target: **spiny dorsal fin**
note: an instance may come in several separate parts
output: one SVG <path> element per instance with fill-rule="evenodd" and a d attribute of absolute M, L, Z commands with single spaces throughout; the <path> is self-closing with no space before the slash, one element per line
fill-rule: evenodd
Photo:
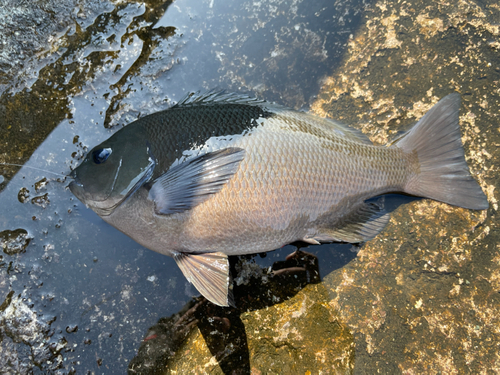
<path fill-rule="evenodd" d="M 229 104 L 242 104 L 255 105 L 267 103 L 266 101 L 249 96 L 249 95 L 233 93 L 227 93 L 223 90 L 213 89 L 203 93 L 199 91 L 194 93 L 189 93 L 185 96 L 176 104 L 171 108 L 176 108 L 195 105 L 206 105 Z"/>
<path fill-rule="evenodd" d="M 333 123 L 334 127 L 344 133 L 344 135 L 348 137 L 349 138 L 353 138 L 359 142 L 365 144 L 369 145 L 373 145 L 372 141 L 369 138 L 369 137 L 360 130 L 348 126 L 337 122 L 330 119 L 326 119 Z"/>
<path fill-rule="evenodd" d="M 277 114 L 284 111 L 294 111 L 287 107 L 272 103 L 245 94 L 231 93 L 227 93 L 223 90 L 213 89 L 203 93 L 199 91 L 194 93 L 190 93 L 185 96 L 177 103 L 171 109 L 195 106 L 204 106 L 226 104 L 242 104 L 258 106 L 266 109 L 273 113 Z M 333 132 L 337 134 L 361 143 L 371 145 L 373 144 L 369 138 L 359 130 L 340 123 L 328 118 L 319 118 L 307 112 L 299 112 L 303 116 L 311 118 L 312 122 L 319 126 L 324 130 L 328 132 Z"/>

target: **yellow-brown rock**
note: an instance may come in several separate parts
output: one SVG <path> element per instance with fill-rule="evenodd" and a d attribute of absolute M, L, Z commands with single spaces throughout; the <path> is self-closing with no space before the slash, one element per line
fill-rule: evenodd
<path fill-rule="evenodd" d="M 446 373 L 450 374 L 500 372 L 500 250 L 498 232 L 498 214 L 500 95 L 499 5 L 494 1 L 480 2 L 460 0 L 443 3 L 425 3 L 377 1 L 365 14 L 365 24 L 351 40 L 344 64 L 329 78 L 313 108 L 319 114 L 339 118 L 347 123 L 356 123 L 375 143 L 384 144 L 401 129 L 406 129 L 443 96 L 455 90 L 463 95 L 460 122 L 467 159 L 472 173 L 480 183 L 488 197 L 490 208 L 483 212 L 466 210 L 427 200 L 416 201 L 398 208 L 384 232 L 361 248 L 356 260 L 325 278 L 324 284 L 331 292 L 330 306 L 338 312 L 355 337 L 356 347 L 355 373 Z"/>
<path fill-rule="evenodd" d="M 321 284 L 311 284 L 289 300 L 260 310 L 242 313 L 240 317 L 246 331 L 250 370 L 252 374 L 342 374 L 351 373 L 354 362 L 354 348 L 351 334 L 339 321 L 336 312 L 328 305 L 328 293 Z M 185 374 L 189 373 L 204 374 L 224 374 L 220 364 L 224 360 L 212 354 L 201 331 L 197 326 L 191 332 L 184 343 L 169 363 L 165 365 L 165 374 Z M 229 352 L 232 348 L 226 348 Z"/>

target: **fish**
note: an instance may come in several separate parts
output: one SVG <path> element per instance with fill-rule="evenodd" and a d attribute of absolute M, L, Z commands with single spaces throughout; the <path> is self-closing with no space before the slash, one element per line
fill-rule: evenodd
<path fill-rule="evenodd" d="M 173 257 L 184 275 L 205 298 L 219 306 L 235 306 L 227 256 L 268 252 L 297 241 L 313 244 L 328 242 L 362 243 L 373 239 L 388 223 L 389 215 L 381 204 L 371 198 L 390 193 L 400 193 L 426 198 L 469 209 L 479 210 L 488 209 L 487 197 L 471 175 L 465 159 L 459 124 L 460 94 L 452 93 L 440 100 L 408 131 L 386 146 L 376 146 L 360 131 L 329 119 L 298 111 L 244 95 L 213 91 L 190 94 L 168 109 L 145 116 L 127 125 L 88 152 L 81 164 L 71 172 L 70 191 L 82 202 L 107 222 L 146 248 Z"/>

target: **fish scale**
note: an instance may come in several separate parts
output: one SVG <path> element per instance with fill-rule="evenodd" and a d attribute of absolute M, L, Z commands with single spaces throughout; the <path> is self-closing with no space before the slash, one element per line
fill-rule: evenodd
<path fill-rule="evenodd" d="M 239 236 L 226 240 L 222 246 L 218 241 L 211 250 L 216 248 L 230 255 L 242 253 L 242 242 L 252 242 L 246 238 L 246 232 L 251 236 L 260 228 L 276 228 L 280 235 L 271 236 L 270 242 L 260 244 L 257 249 L 253 243 L 247 248 L 250 254 L 263 247 L 267 249 L 279 247 L 284 242 L 283 238 L 297 240 L 305 236 L 308 226 L 290 226 L 299 216 L 308 216 L 311 223 L 319 216 L 329 211 L 335 211 L 337 203 L 345 196 L 356 196 L 363 195 L 362 200 L 402 185 L 405 180 L 403 158 L 397 157 L 399 151 L 347 141 L 340 143 L 345 147 L 361 150 L 358 158 L 347 158 L 342 148 L 332 147 L 325 148 L 319 147 L 317 135 L 307 136 L 286 132 L 281 122 L 275 124 L 267 123 L 253 132 L 251 137 L 243 137 L 230 146 L 246 148 L 250 157 L 241 162 L 239 170 L 223 189 L 200 206 L 194 208 L 181 236 L 186 247 L 196 241 L 206 248 L 215 232 L 221 239 L 234 222 L 238 222 Z M 277 153 L 270 155 L 265 151 L 272 148 L 275 140 L 267 134 L 274 131 L 270 127 L 276 127 L 287 135 L 282 137 L 281 143 L 294 152 L 288 152 L 284 156 Z M 375 175 L 369 168 L 362 168 L 362 164 L 369 165 L 371 158 L 391 161 Z M 311 161 L 308 156 L 311 149 L 316 150 L 312 159 L 319 158 L 319 164 L 325 166 L 320 170 L 310 169 Z M 262 178 L 265 174 L 262 169 L 267 167 L 276 168 L 281 172 L 274 178 Z M 224 207 L 224 215 L 213 217 L 220 207 Z M 241 225 L 236 217 L 241 218 L 246 225 Z M 243 194 L 234 194 L 242 188 Z M 339 163 L 326 163 L 334 159 Z M 260 180 L 260 187 L 254 182 Z M 340 187 L 334 181 L 341 181 Z M 258 160 L 264 160 L 263 164 Z"/>
<path fill-rule="evenodd" d="M 80 166 L 73 171 L 72 192 L 106 221 L 147 248 L 173 257 L 186 277 L 210 301 L 225 306 L 232 304 L 228 256 L 265 252 L 299 240 L 312 244 L 335 241 L 355 243 L 371 240 L 384 228 L 390 218 L 381 205 L 367 200 L 385 193 L 398 192 L 430 198 L 472 209 L 488 208 L 486 197 L 468 171 L 461 142 L 458 119 L 459 95 L 454 93 L 441 100 L 408 132 L 389 147 L 376 147 L 361 133 L 338 123 L 248 97 L 211 91 L 205 94 L 188 96 L 170 109 L 144 117 L 125 127 L 91 150 Z"/>

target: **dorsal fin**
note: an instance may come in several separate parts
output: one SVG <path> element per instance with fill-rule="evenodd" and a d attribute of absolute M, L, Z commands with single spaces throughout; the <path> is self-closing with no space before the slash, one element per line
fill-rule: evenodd
<path fill-rule="evenodd" d="M 190 93 L 185 96 L 177 103 L 171 109 L 195 106 L 203 106 L 229 104 L 241 104 L 257 106 L 268 110 L 272 113 L 277 114 L 281 112 L 293 111 L 307 117 L 311 116 L 311 123 L 313 123 L 327 132 L 333 132 L 340 136 L 365 144 L 371 145 L 373 144 L 367 136 L 359 130 L 340 123 L 328 118 L 320 118 L 308 112 L 295 111 L 285 106 L 273 103 L 244 94 L 232 93 L 227 93 L 223 90 L 217 89 L 213 89 L 203 93 L 199 91 L 194 93 Z"/>
<path fill-rule="evenodd" d="M 255 105 L 267 103 L 266 101 L 244 94 L 230 93 L 226 93 L 225 90 L 213 89 L 203 93 L 199 92 L 189 93 L 185 96 L 176 104 L 171 108 L 177 108 L 186 106 L 199 105 L 235 104 L 242 104 Z"/>
<path fill-rule="evenodd" d="M 339 123 L 331 119 L 325 119 L 328 120 L 333 126 L 333 127 L 336 131 L 340 131 L 346 138 L 349 138 L 360 142 L 369 145 L 373 145 L 372 141 L 369 138 L 369 137 L 360 130 L 350 127 L 350 126 Z"/>

